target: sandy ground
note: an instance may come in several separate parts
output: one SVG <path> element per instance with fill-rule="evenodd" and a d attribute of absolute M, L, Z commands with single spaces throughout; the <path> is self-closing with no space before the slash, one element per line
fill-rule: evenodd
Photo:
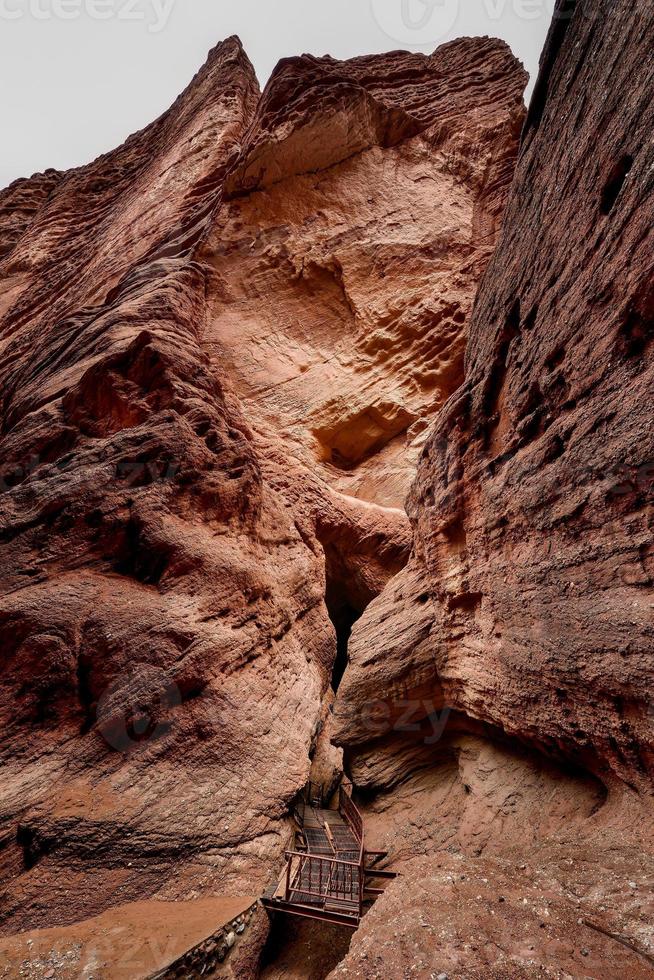
<path fill-rule="evenodd" d="M 127 904 L 108 911 L 101 915 L 64 928 L 52 928 L 23 933 L 0 940 L 0 977 L 23 978 L 29 980 L 140 980 L 174 961 L 182 954 L 215 933 L 221 926 L 246 910 L 257 900 L 253 897 L 221 897 L 188 902 L 168 903 L 149 901 Z"/>

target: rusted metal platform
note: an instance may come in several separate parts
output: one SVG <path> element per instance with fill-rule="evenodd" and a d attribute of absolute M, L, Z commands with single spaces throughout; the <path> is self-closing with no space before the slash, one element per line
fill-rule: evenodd
<path fill-rule="evenodd" d="M 380 852 L 367 853 L 365 849 L 363 820 L 347 789 L 342 785 L 339 790 L 337 809 L 324 808 L 321 788 L 309 784 L 295 813 L 298 829 L 294 850 L 285 852 L 286 864 L 278 884 L 272 886 L 261 900 L 268 909 L 340 924 L 356 929 L 363 913 L 364 900 L 380 892 L 366 887 L 367 877 L 396 877 L 392 872 L 376 872 L 367 862 L 380 858 Z"/>

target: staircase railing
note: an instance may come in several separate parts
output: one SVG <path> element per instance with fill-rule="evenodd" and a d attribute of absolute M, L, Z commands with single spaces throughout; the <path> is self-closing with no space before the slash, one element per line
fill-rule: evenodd
<path fill-rule="evenodd" d="M 288 851 L 284 854 L 287 860 L 285 883 L 285 902 L 302 902 L 306 899 L 320 899 L 322 903 L 328 900 L 342 900 L 357 903 L 359 894 L 361 890 L 359 881 L 361 872 L 360 863 L 300 852 Z"/>
<path fill-rule="evenodd" d="M 342 784 L 339 788 L 339 811 L 349 825 L 359 843 L 363 843 L 364 832 L 363 819 L 359 811 L 345 787 Z"/>
<path fill-rule="evenodd" d="M 339 811 L 349 826 L 360 845 L 358 865 L 359 869 L 358 878 L 358 894 L 359 916 L 361 916 L 363 911 L 364 890 L 365 884 L 365 847 L 363 818 L 353 801 L 349 791 L 342 783 L 339 789 Z"/>
<path fill-rule="evenodd" d="M 363 819 L 347 788 L 342 784 L 339 788 L 338 810 L 349 827 L 359 846 L 358 860 L 348 860 L 333 856 L 326 856 L 295 850 L 285 851 L 286 865 L 284 876 L 284 899 L 287 903 L 305 905 L 324 905 L 328 902 L 346 902 L 358 916 L 362 916 L 365 882 L 365 852 Z M 304 806 L 317 803 L 322 804 L 325 795 L 323 787 L 318 784 L 308 783 L 303 793 L 304 804 L 299 804 L 297 817 L 304 816 Z"/>

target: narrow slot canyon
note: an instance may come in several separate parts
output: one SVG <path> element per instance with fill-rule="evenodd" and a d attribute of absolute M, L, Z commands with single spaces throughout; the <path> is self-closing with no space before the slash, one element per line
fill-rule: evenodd
<path fill-rule="evenodd" d="M 48 170 L 0 191 L 0 643 L 3 661 L 0 952 L 13 976 L 60 977 L 64 980 L 121 975 L 106 931 L 135 922 L 134 945 L 148 961 L 129 977 L 186 976 L 193 970 L 228 980 L 344 980 L 350 978 L 654 977 L 654 673 L 652 505 L 654 107 L 650 46 L 654 6 L 614 0 L 596 17 L 590 0 L 559 0 L 529 111 L 523 98 L 529 74 L 506 42 L 484 35 L 450 40 L 430 54 L 397 50 L 345 60 L 307 55 L 282 59 L 263 89 L 238 37 L 221 42 L 169 111 L 112 152 L 67 172 Z"/>
<path fill-rule="evenodd" d="M 332 690 L 336 695 L 348 665 L 348 647 L 354 624 L 359 620 L 373 596 L 366 595 L 364 590 L 357 586 L 353 572 L 348 570 L 346 562 L 334 551 L 330 554 L 328 549 L 326 553 L 326 586 L 325 601 L 328 613 L 336 634 L 336 654 L 332 674 Z"/>
<path fill-rule="evenodd" d="M 334 800 L 334 793 L 342 779 L 348 779 L 348 774 L 343 768 L 343 752 L 329 742 L 331 731 L 331 711 L 348 664 L 348 648 L 353 629 L 376 594 L 371 588 L 370 568 L 356 536 L 349 536 L 341 530 L 323 536 L 325 567 L 325 604 L 334 632 L 335 654 L 330 686 L 323 708 L 323 722 L 312 757 L 311 781 L 329 788 Z M 271 919 L 269 935 L 261 956 L 258 977 L 262 980 L 288 980 L 292 978 L 309 977 L 313 980 L 325 980 L 347 955 L 353 936 L 353 930 L 345 926 L 274 913 Z M 404 561 L 404 557 L 391 570 L 395 573 Z M 387 570 L 384 577 L 392 573 Z"/>
<path fill-rule="evenodd" d="M 342 679 L 348 664 L 348 646 L 353 627 L 362 614 L 345 600 L 338 601 L 333 596 L 327 600 L 330 617 L 336 631 L 336 657 L 332 674 L 332 690 L 337 693 Z"/>

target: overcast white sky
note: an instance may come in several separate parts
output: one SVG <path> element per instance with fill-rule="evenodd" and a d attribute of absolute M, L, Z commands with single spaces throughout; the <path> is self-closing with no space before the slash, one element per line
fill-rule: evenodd
<path fill-rule="evenodd" d="M 491 35 L 505 38 L 532 75 L 532 84 L 555 0 L 0 0 L 0 188 L 19 177 L 50 167 L 62 169 L 83 164 L 122 142 L 128 135 L 153 120 L 173 102 L 205 60 L 209 48 L 229 34 L 239 34 L 263 84 L 279 58 L 305 52 L 342 58 L 400 48 L 429 52 L 445 40 L 464 35 Z"/>

